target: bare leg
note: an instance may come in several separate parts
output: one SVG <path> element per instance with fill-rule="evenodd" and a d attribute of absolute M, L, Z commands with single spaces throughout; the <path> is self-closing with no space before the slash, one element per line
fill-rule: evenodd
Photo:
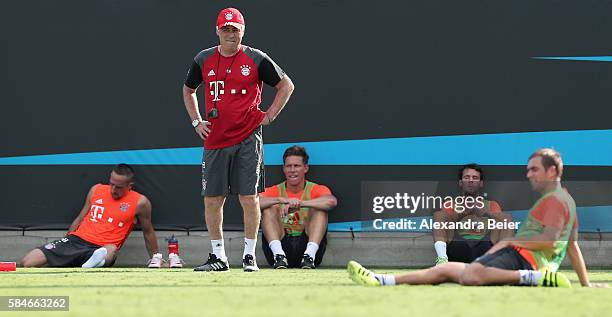
<path fill-rule="evenodd" d="M 467 264 L 459 262 L 449 262 L 426 269 L 395 276 L 395 280 L 396 284 L 409 284 L 413 285 L 432 284 L 438 284 L 446 282 L 450 282 L 459 283 L 462 274 L 467 265 Z"/>
<path fill-rule="evenodd" d="M 210 239 L 213 240 L 218 240 L 223 239 L 223 231 L 222 227 L 223 223 L 223 207 L 225 200 L 225 196 L 216 196 L 212 197 L 204 197 L 205 211 L 205 219 Z"/>
<path fill-rule="evenodd" d="M 328 212 L 312 208 L 309 211 L 308 221 L 307 221 L 305 229 L 307 234 L 309 238 L 309 242 L 313 242 L 317 244 L 320 244 L 326 232 L 327 227 L 328 223 Z"/>
<path fill-rule="evenodd" d="M 486 285 L 511 285 L 518 284 L 520 280 L 520 275 L 518 271 L 514 270 L 508 270 L 490 267 L 486 267 L 479 263 L 473 262 L 466 267 L 461 276 L 459 281 L 461 285 L 473 286 Z"/>
<path fill-rule="evenodd" d="M 284 231 L 281 219 L 280 212 L 280 208 L 278 204 L 269 208 L 263 210 L 262 215 L 262 220 L 261 225 L 265 236 L 267 241 L 280 240 L 284 237 Z"/>
<path fill-rule="evenodd" d="M 105 258 L 105 262 L 104 267 L 108 267 L 114 264 L 117 254 L 117 248 L 115 245 L 111 244 L 107 245 L 103 245 L 105 246 L 103 247 L 107 249 L 107 254 Z"/>
<path fill-rule="evenodd" d="M 245 229 L 245 237 L 249 239 L 256 239 L 259 228 L 261 213 L 259 205 L 259 197 L 256 195 L 239 195 L 239 200 L 241 205 L 243 209 L 243 213 Z"/>
<path fill-rule="evenodd" d="M 20 262 L 22 267 L 46 267 L 47 265 L 47 259 L 43 252 L 39 249 L 33 249 L 27 254 L 22 258 Z"/>

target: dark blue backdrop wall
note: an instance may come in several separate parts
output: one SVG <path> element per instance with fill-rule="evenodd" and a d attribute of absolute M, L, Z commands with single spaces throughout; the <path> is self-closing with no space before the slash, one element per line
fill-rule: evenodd
<path fill-rule="evenodd" d="M 312 180 L 329 185 L 341 201 L 330 218 L 333 223 L 355 220 L 364 215 L 360 201 L 362 183 L 374 181 L 454 180 L 456 166 L 473 160 L 484 164 L 491 180 L 523 180 L 526 157 L 539 146 L 553 146 L 564 153 L 567 165 L 566 178 L 573 180 L 608 181 L 612 179 L 610 104 L 612 100 L 612 43 L 609 39 L 611 3 L 602 1 L 357 1 L 245 1 L 225 2 L 195 1 L 52 1 L 32 0 L 4 2 L 0 15 L 3 69 L 0 73 L 1 130 L 0 163 L 0 224 L 5 226 L 66 225 L 77 215 L 89 186 L 107 180 L 111 165 L 123 161 L 137 165 L 138 190 L 149 196 L 154 205 L 154 223 L 161 225 L 203 226 L 200 177 L 201 142 L 191 128 L 180 95 L 185 73 L 195 53 L 218 42 L 213 28 L 218 10 L 231 5 L 243 11 L 247 25 L 244 43 L 264 50 L 292 77 L 297 89 L 280 118 L 264 130 L 268 185 L 280 181 L 280 155 L 287 144 L 302 143 L 312 152 Z M 234 199 L 226 209 L 226 225 L 240 229 L 242 216 Z M 586 196 L 578 203 L 584 206 L 609 204 Z M 262 109 L 270 104 L 274 91 L 266 89 Z"/>

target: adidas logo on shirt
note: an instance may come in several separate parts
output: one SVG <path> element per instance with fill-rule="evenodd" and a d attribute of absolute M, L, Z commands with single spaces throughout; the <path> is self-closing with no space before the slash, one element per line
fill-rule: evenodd
<path fill-rule="evenodd" d="M 215 72 L 211 69 L 207 76 L 215 76 Z"/>
<path fill-rule="evenodd" d="M 99 199 L 94 202 L 97 204 L 103 204 L 103 200 L 101 199 Z"/>

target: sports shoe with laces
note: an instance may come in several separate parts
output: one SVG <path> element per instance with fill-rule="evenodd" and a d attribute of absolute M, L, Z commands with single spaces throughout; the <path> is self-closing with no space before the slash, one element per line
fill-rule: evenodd
<path fill-rule="evenodd" d="M 148 262 L 148 268 L 161 268 L 163 261 L 163 255 L 160 253 L 155 253 Z"/>
<path fill-rule="evenodd" d="M 314 259 L 310 256 L 308 254 L 304 254 L 302 259 L 301 262 L 300 267 L 303 269 L 315 269 Z"/>
<path fill-rule="evenodd" d="M 222 272 L 226 272 L 230 270 L 228 262 L 220 259 L 216 257 L 216 255 L 212 253 L 210 253 L 207 261 L 203 264 L 194 268 L 194 271 L 202 271 L 209 272 L 213 271 Z"/>
<path fill-rule="evenodd" d="M 285 255 L 280 254 L 276 254 L 274 260 L 273 268 L 276 269 L 285 269 L 288 267 L 288 263 Z"/>
<path fill-rule="evenodd" d="M 571 288 L 571 283 L 567 277 L 563 274 L 559 272 L 554 272 L 547 270 L 542 271 L 542 275 L 538 281 L 538 286 L 545 287 Z"/>
<path fill-rule="evenodd" d="M 435 260 L 435 264 L 436 266 L 439 265 L 446 263 L 448 263 L 448 257 L 446 256 L 437 256 Z"/>
<path fill-rule="evenodd" d="M 249 254 L 248 254 L 244 256 L 243 261 L 243 270 L 246 272 L 255 272 L 259 271 L 256 261 L 253 255 Z"/>
<path fill-rule="evenodd" d="M 168 259 L 170 269 L 171 268 L 182 268 L 184 263 L 184 262 L 180 257 L 179 255 L 172 253 L 170 253 Z"/>
<path fill-rule="evenodd" d="M 347 265 L 347 269 L 349 276 L 355 283 L 366 286 L 382 286 L 381 282 L 375 277 L 374 273 L 365 268 L 355 261 L 350 260 Z"/>

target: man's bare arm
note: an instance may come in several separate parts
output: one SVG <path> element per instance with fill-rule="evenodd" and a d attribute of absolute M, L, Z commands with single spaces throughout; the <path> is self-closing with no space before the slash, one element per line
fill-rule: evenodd
<path fill-rule="evenodd" d="M 282 203 L 280 199 L 280 197 L 267 197 L 260 195 L 259 197 L 260 209 L 266 209 L 278 204 Z"/>
<path fill-rule="evenodd" d="M 589 287 L 590 284 L 586 267 L 581 251 L 577 242 L 573 240 L 569 242 L 567 253 L 570 259 L 572 267 L 573 267 L 577 274 L 579 279 L 582 286 Z"/>
<path fill-rule="evenodd" d="M 150 258 L 154 254 L 159 252 L 157 240 L 151 218 L 152 208 L 150 201 L 144 196 L 142 196 L 139 201 L 136 213 L 137 218 L 143 232 L 146 247 Z"/>
<path fill-rule="evenodd" d="M 90 207 L 90 203 L 91 197 L 93 194 L 94 189 L 95 185 L 90 188 L 90 189 L 86 197 L 85 202 L 80 212 L 77 216 L 73 221 L 70 226 L 67 234 L 76 230 L 79 226 L 85 216 L 89 211 Z"/>
<path fill-rule="evenodd" d="M 263 120 L 262 124 L 267 125 L 271 123 L 280 113 L 288 101 L 290 97 L 293 92 L 295 87 L 288 75 L 285 75 L 283 78 L 275 87 L 277 90 L 275 97 L 272 103 L 266 112 L 266 115 Z"/>
<path fill-rule="evenodd" d="M 300 200 L 295 198 L 275 197 L 270 197 L 260 196 L 260 209 L 264 210 L 278 204 L 284 204 L 283 209 L 282 207 L 280 211 L 281 216 L 287 215 L 290 209 L 295 209 L 300 208 L 303 202 Z"/>
<path fill-rule="evenodd" d="M 319 197 L 315 199 L 303 201 L 301 203 L 301 207 L 305 207 L 314 208 L 320 210 L 328 211 L 336 207 L 337 205 L 337 199 L 332 195 L 325 195 Z"/>
<path fill-rule="evenodd" d="M 182 92 L 184 104 L 191 120 L 191 121 L 196 120 L 203 121 L 199 110 L 198 100 L 196 94 L 196 89 L 191 88 L 183 84 L 183 92 Z M 196 132 L 204 141 L 210 132 L 209 123 L 208 121 L 204 121 L 194 128 Z"/>
<path fill-rule="evenodd" d="M 567 253 L 570 259 L 572 266 L 576 272 L 579 278 L 580 282 L 583 287 L 607 288 L 610 286 L 606 283 L 592 283 L 589 281 L 588 274 L 585 262 L 579 246 L 577 242 L 578 232 L 574 229 L 570 238 Z"/>

